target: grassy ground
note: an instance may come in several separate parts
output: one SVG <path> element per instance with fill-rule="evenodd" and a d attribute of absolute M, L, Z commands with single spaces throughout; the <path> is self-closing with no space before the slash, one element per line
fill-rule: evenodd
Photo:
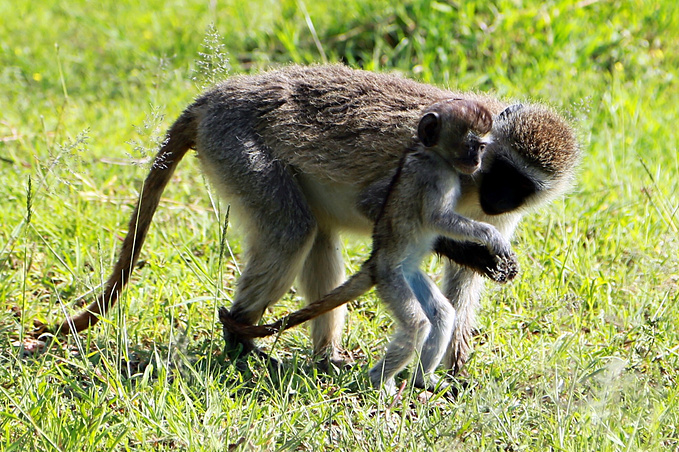
<path fill-rule="evenodd" d="M 677 309 L 679 270 L 677 124 L 679 120 L 679 9 L 674 1 L 418 1 L 347 0 L 333 3 L 286 0 L 195 2 L 189 0 L 93 2 L 0 1 L 0 219 L 0 450 L 222 450 L 233 447 L 268 450 L 555 450 L 560 451 L 679 450 L 679 313 Z M 35 319 L 53 324 L 80 295 L 98 286 L 108 273 L 150 155 L 167 125 L 206 84 L 229 73 L 251 71 L 292 61 L 305 63 L 343 60 L 371 70 L 396 70 L 418 79 L 454 88 L 484 90 L 513 98 L 545 100 L 573 118 L 586 150 L 576 186 L 570 195 L 526 219 L 514 242 L 524 270 L 519 280 L 504 288 L 489 286 L 480 315 L 479 333 L 468 369 L 469 387 L 453 402 L 438 397 L 423 403 L 411 391 L 396 406 L 369 388 L 364 373 L 384 348 L 392 319 L 372 294 L 353 304 L 344 344 L 357 358 L 358 368 L 331 376 L 318 375 L 310 360 L 310 340 L 302 327 L 269 344 L 290 370 L 283 376 L 271 376 L 257 360 L 243 373 L 221 357 L 221 335 L 215 325 L 215 308 L 229 304 L 240 262 L 238 234 L 227 234 L 230 252 L 219 247 L 226 205 L 215 200 L 191 158 L 183 163 L 165 196 L 142 256 L 145 263 L 114 313 L 85 335 L 49 346 L 43 353 L 24 356 L 19 345 Z M 368 253 L 364 241 L 349 241 L 345 252 L 353 270 Z M 299 305 L 293 292 L 279 304 L 272 317 Z"/>

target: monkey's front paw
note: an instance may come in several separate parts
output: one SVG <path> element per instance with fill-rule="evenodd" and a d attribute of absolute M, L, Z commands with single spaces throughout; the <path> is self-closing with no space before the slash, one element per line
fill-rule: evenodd
<path fill-rule="evenodd" d="M 496 255 L 494 266 L 487 269 L 487 276 L 494 281 L 500 283 L 506 283 L 514 279 L 518 275 L 520 268 L 516 254 L 510 250 L 509 252 Z"/>

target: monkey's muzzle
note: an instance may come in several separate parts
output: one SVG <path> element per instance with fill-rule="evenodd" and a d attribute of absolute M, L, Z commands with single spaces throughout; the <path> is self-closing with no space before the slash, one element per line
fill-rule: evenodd
<path fill-rule="evenodd" d="M 480 169 L 481 165 L 481 161 L 478 159 L 464 158 L 459 159 L 455 159 L 453 166 L 454 166 L 456 170 L 462 174 L 469 175 L 473 174 Z"/>

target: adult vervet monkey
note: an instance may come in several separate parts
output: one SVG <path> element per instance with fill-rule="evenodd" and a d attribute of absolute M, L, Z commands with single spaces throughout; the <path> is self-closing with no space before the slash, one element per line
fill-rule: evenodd
<path fill-rule="evenodd" d="M 81 331 L 96 323 L 113 305 L 130 276 L 163 191 L 181 158 L 193 147 L 206 174 L 245 224 L 246 264 L 238 283 L 230 314 L 240 322 L 256 324 L 268 306 L 274 303 L 288 290 L 297 276 L 300 290 L 308 301 L 314 301 L 341 284 L 345 277 L 338 233 L 345 230 L 368 234 L 372 229 L 375 200 L 394 174 L 405 145 L 413 138 L 422 110 L 434 103 L 456 97 L 480 101 L 493 115 L 503 111 L 507 105 L 490 97 L 456 93 L 395 76 L 351 69 L 340 65 L 292 66 L 260 74 L 232 77 L 203 94 L 180 115 L 169 131 L 145 181 L 117 262 L 100 295 L 87 308 L 56 327 L 59 333 Z M 560 148 L 508 141 L 494 151 L 510 156 L 488 165 L 488 177 L 462 179 L 461 206 L 463 215 L 497 224 L 486 212 L 500 214 L 500 231 L 510 235 L 522 213 L 512 213 L 513 209 L 553 196 L 570 176 L 578 152 L 559 144 Z M 315 353 L 337 360 L 346 309 L 340 308 L 321 316 L 311 325 Z M 552 168 L 544 165 L 557 157 L 539 155 L 546 147 L 549 153 L 563 154 L 564 165 Z M 450 273 L 459 285 L 479 285 L 475 277 Z M 458 299 L 456 308 L 473 320 L 473 309 L 465 309 L 471 298 Z M 529 186 L 536 174 L 547 179 L 526 189 L 513 190 L 514 185 Z M 251 340 L 240 343 L 245 352 L 256 348 Z M 549 138 L 550 130 L 542 130 L 530 138 Z M 458 262 L 464 263 L 465 255 L 456 255 Z M 507 201 L 506 192 L 516 193 Z M 500 173 L 498 182 L 490 179 Z"/>

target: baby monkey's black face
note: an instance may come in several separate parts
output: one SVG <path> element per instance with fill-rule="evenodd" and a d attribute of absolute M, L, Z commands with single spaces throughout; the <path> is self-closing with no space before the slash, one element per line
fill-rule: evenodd
<path fill-rule="evenodd" d="M 467 135 L 460 145 L 458 150 L 452 154 L 452 159 L 451 163 L 456 170 L 462 174 L 471 175 L 480 169 L 486 146 L 486 142 L 476 134 L 473 132 L 468 132 Z"/>

